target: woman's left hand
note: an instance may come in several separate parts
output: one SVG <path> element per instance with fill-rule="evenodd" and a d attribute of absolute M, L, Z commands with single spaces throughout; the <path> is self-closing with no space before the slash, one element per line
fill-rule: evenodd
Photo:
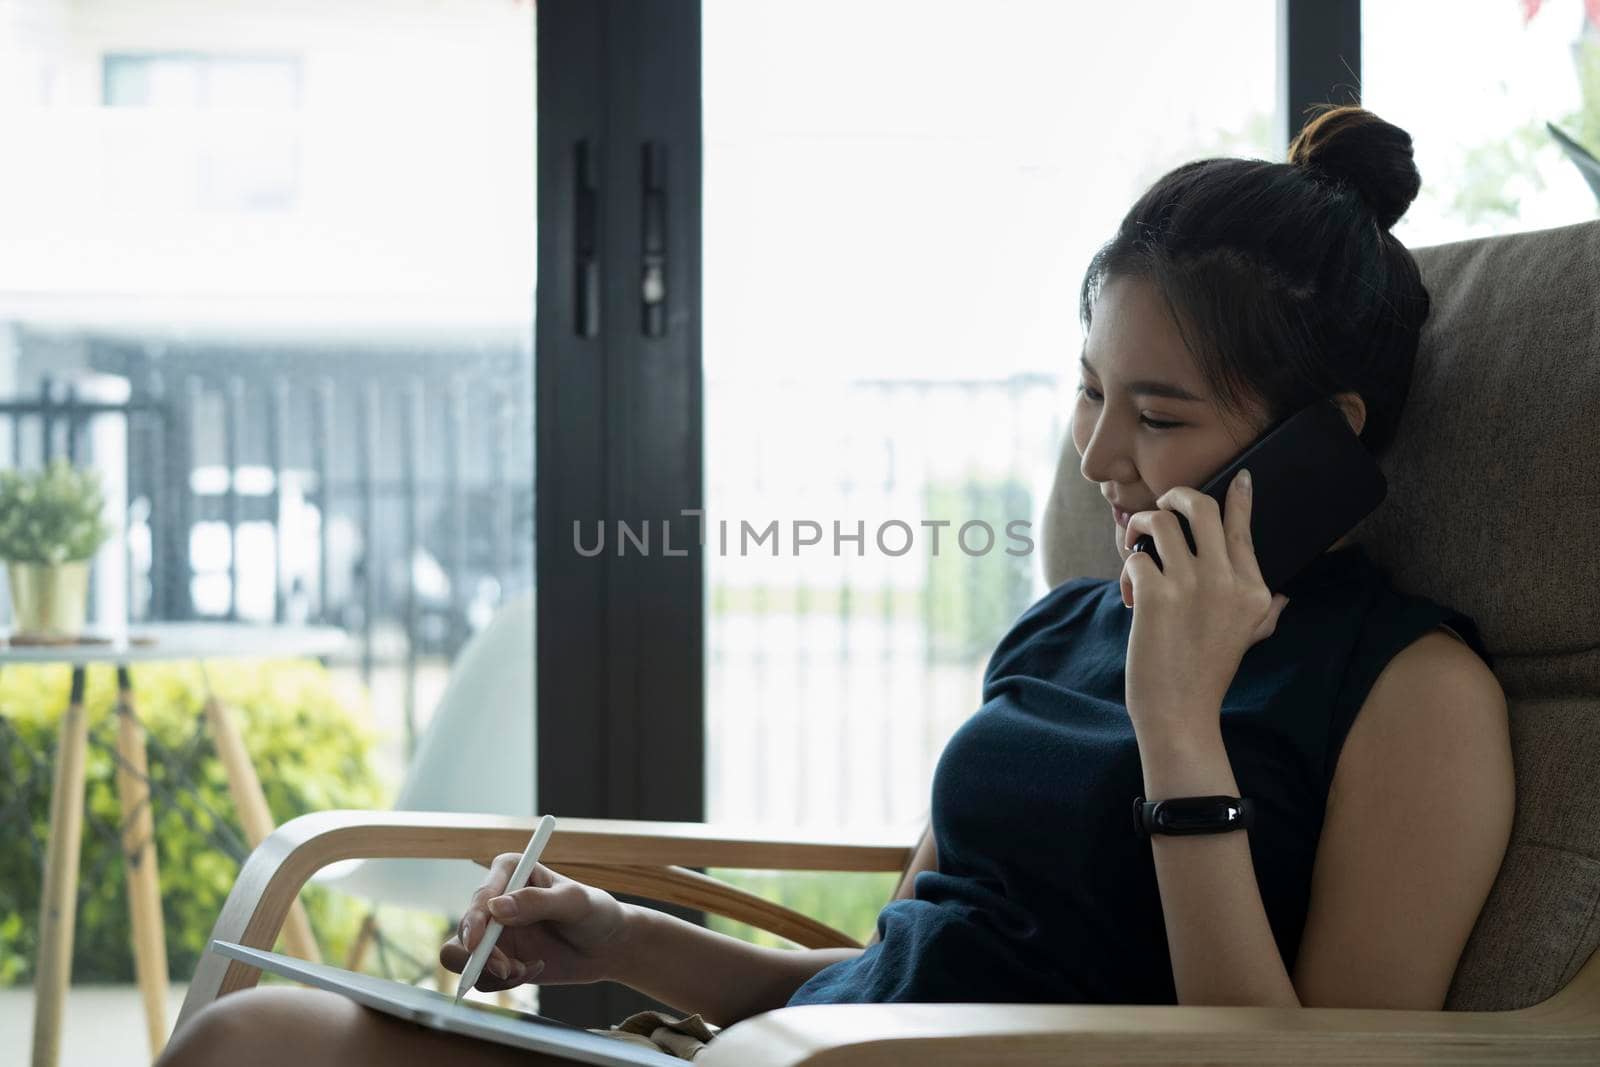
<path fill-rule="evenodd" d="M 1247 650 L 1274 633 L 1288 597 L 1268 591 L 1258 567 L 1250 527 L 1252 495 L 1235 476 L 1225 510 L 1210 496 L 1192 487 L 1174 487 L 1155 501 L 1159 510 L 1134 513 L 1127 524 L 1125 545 L 1131 546 L 1141 534 L 1151 533 L 1163 565 L 1159 568 L 1147 552 L 1130 553 L 1120 578 L 1124 602 L 1134 611 L 1125 671 L 1126 705 L 1136 728 L 1160 731 L 1206 732 L 1218 728 L 1222 701 Z M 1189 523 L 1197 550 L 1191 553 L 1174 511 L 1183 513 Z"/>

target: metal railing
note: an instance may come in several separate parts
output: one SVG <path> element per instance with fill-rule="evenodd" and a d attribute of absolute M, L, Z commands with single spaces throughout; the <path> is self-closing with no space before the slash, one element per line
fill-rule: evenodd
<path fill-rule="evenodd" d="M 979 706 L 981 672 L 995 644 L 1021 612 L 1046 590 L 1037 554 L 1037 522 L 1063 424 L 1056 376 L 1026 374 L 987 380 L 858 380 L 847 382 L 707 382 L 707 774 L 707 817 L 785 824 L 908 823 L 925 817 L 932 770 L 951 732 Z M 735 528 L 742 518 L 760 526 L 771 518 L 809 518 L 823 526 L 825 544 L 799 552 L 787 541 L 777 554 L 741 555 Z M 874 527 L 893 518 L 909 524 L 919 536 L 904 556 L 887 557 L 874 542 Z M 1004 525 L 1026 519 L 1035 548 L 1026 554 L 1007 555 Z M 955 542 L 960 524 L 987 521 L 1002 540 L 986 553 L 975 527 L 966 552 Z M 850 530 L 863 521 L 867 544 L 833 555 L 832 521 Z M 936 556 L 920 521 L 947 520 Z M 729 522 L 729 549 L 723 554 L 717 523 Z"/>
<path fill-rule="evenodd" d="M 443 668 L 501 601 L 533 584 L 533 524 L 531 359 L 526 351 L 496 351 L 446 359 L 379 353 L 210 352 L 153 357 L 140 350 L 115 350 L 100 357 L 131 385 L 122 402 L 86 401 L 72 385 L 45 379 L 37 396 L 0 403 L 0 435 L 9 429 L 11 465 L 35 465 L 59 456 L 100 468 L 123 519 L 127 621 L 223 619 L 265 622 L 314 622 L 338 626 L 355 635 L 362 680 L 370 685 L 379 670 L 401 672 L 407 757 L 416 741 L 419 670 Z M 94 430 L 108 418 L 122 427 L 111 439 Z"/>

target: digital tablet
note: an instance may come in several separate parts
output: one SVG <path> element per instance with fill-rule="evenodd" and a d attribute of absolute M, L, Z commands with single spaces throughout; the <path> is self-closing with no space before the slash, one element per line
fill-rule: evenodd
<path fill-rule="evenodd" d="M 617 1067 L 637 1065 L 676 1067 L 686 1061 L 662 1051 L 629 1041 L 595 1034 L 580 1026 L 537 1014 L 464 999 L 457 1003 L 453 997 L 428 989 L 219 940 L 211 940 L 210 950 L 235 960 L 322 989 L 338 993 L 375 1010 L 434 1029 L 555 1055 L 575 1062 Z"/>

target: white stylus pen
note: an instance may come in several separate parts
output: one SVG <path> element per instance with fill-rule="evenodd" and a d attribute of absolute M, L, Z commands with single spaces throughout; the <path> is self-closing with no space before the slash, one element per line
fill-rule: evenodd
<path fill-rule="evenodd" d="M 547 813 L 542 818 L 507 884 L 505 892 L 510 893 L 525 887 L 526 882 L 555 828 L 555 818 Z M 504 927 L 502 923 L 491 918 L 478 945 L 472 952 L 463 970 L 455 998 L 456 1003 L 477 981 L 494 946 Z"/>

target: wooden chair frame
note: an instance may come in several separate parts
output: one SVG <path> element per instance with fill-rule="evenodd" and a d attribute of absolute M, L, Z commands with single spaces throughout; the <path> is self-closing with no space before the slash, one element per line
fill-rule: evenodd
<path fill-rule="evenodd" d="M 1197 1064 L 1330 1064 L 1410 1062 L 1499 1063 L 1600 1063 L 1600 953 L 1594 954 L 1565 988 L 1539 1004 L 1507 1012 L 1471 1012 L 1306 1008 L 977 1004 L 882 1004 L 808 1005 L 770 1011 L 727 1027 L 696 1061 L 704 1067 L 882 1066 L 913 1061 L 922 1065 Z M 829 837 L 720 824 L 564 818 L 546 848 L 545 863 L 594 886 L 717 913 L 790 939 L 803 947 L 853 946 L 860 943 L 819 922 L 686 867 L 897 872 L 906 868 L 915 845 L 885 834 Z M 487 865 L 497 853 L 521 851 L 536 824 L 533 819 L 407 811 L 329 811 L 300 816 L 274 831 L 246 860 L 211 936 L 270 950 L 300 890 L 316 869 L 341 859 L 363 857 L 469 858 Z M 255 985 L 260 971 L 209 952 L 202 955 L 179 1017 L 179 1027 L 216 997 Z"/>

